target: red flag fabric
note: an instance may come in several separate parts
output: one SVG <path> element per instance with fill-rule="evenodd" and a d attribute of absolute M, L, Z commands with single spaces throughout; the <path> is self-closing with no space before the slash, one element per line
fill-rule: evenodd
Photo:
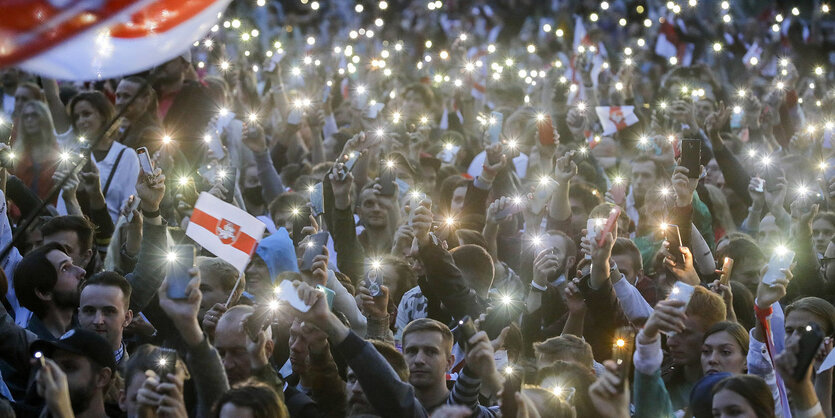
<path fill-rule="evenodd" d="M 4 0 L 0 17 L 0 67 L 15 66 L 34 73 L 63 80 L 89 80 L 115 77 L 142 71 L 180 55 L 212 27 L 230 0 L 113 0 L 109 1 L 87 0 Z"/>

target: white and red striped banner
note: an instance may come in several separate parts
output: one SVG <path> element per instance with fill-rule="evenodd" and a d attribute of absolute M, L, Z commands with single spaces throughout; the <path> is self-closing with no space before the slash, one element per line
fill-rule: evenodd
<path fill-rule="evenodd" d="M 17 66 L 27 71 L 62 80 L 87 80 L 115 77 L 142 71 L 180 55 L 211 28 L 231 0 L 3 0 L 0 5 L 0 67 Z"/>
<path fill-rule="evenodd" d="M 202 192 L 196 203 L 185 234 L 206 249 L 236 267 L 239 271 L 243 272 L 263 235 L 266 228 L 265 224 L 245 211 L 237 207 L 219 199 L 208 193 Z"/>

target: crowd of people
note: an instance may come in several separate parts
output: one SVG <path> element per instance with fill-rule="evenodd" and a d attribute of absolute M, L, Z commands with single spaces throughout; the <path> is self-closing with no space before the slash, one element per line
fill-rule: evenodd
<path fill-rule="evenodd" d="M 13 68 L 0 69 L 0 160 L 0 267 L 0 416 L 104 417 L 672 417 L 832 417 L 835 312 L 835 185 L 833 55 L 835 28 L 827 3 L 774 1 L 547 0 L 387 1 L 235 1 L 205 36 L 177 56 L 142 73 L 82 83 L 53 80 Z M 184 231 L 207 214 L 194 207 L 207 194 L 242 209 L 267 228 L 244 269 L 234 266 L 225 251 L 209 252 Z M 212 217 L 222 238 L 234 242 L 240 232 Z M 196 256 L 183 266 L 182 249 L 195 248 Z"/>

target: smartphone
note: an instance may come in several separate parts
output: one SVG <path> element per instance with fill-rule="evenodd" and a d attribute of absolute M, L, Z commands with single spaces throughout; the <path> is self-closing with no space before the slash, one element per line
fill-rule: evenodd
<path fill-rule="evenodd" d="M 85 144 L 81 149 L 81 153 L 85 159 L 84 167 L 82 169 L 83 172 L 93 172 L 93 166 L 94 162 L 93 162 L 91 149 L 89 145 Z"/>
<path fill-rule="evenodd" d="M 268 305 L 259 305 L 254 308 L 253 313 L 248 317 L 244 323 L 244 329 L 251 341 L 256 341 L 260 332 L 268 326 L 267 320 L 272 311 Z"/>
<path fill-rule="evenodd" d="M 779 247 L 778 248 L 771 257 L 768 263 L 766 272 L 762 279 L 763 283 L 769 286 L 773 286 L 776 280 L 784 276 L 780 270 L 785 269 L 789 269 L 794 260 L 795 252 L 791 250 Z"/>
<path fill-rule="evenodd" d="M 309 237 L 305 245 L 306 247 L 303 254 L 300 270 L 310 272 L 312 269 L 313 259 L 317 256 L 323 254 L 323 248 L 326 244 L 329 236 L 328 232 L 319 232 Z"/>
<path fill-rule="evenodd" d="M 497 220 L 501 220 L 513 215 L 517 214 L 523 211 L 525 207 L 525 202 L 521 201 L 517 203 L 512 200 L 505 206 L 505 208 L 497 212 L 495 216 Z"/>
<path fill-rule="evenodd" d="M 302 239 L 302 231 L 305 227 L 310 226 L 310 221 L 309 217 L 311 213 L 310 207 L 304 206 L 299 208 L 297 213 L 293 215 L 292 224 L 292 238 L 294 246 L 298 246 Z"/>
<path fill-rule="evenodd" d="M 729 285 L 731 275 L 734 263 L 733 259 L 729 257 L 725 257 L 722 267 L 720 277 L 720 284 Z"/>
<path fill-rule="evenodd" d="M 386 168 L 384 167 L 380 176 L 380 186 L 381 184 L 380 194 L 384 196 L 392 196 L 395 192 L 395 180 L 396 174 L 394 168 Z"/>
<path fill-rule="evenodd" d="M 189 270 L 193 268 L 196 254 L 196 250 L 195 246 L 187 244 L 180 244 L 173 246 L 172 251 L 174 258 L 169 261 L 168 272 L 167 276 L 168 282 L 167 296 L 171 299 L 187 299 L 186 288 L 191 278 Z"/>
<path fill-rule="evenodd" d="M 796 365 L 793 373 L 795 380 L 802 381 L 822 342 L 824 338 L 823 332 L 816 323 L 812 322 L 804 328 L 800 337 L 796 360 Z"/>
<path fill-rule="evenodd" d="M 139 147 L 136 151 L 139 161 L 141 169 L 145 175 L 149 176 L 153 173 L 154 169 L 153 170 L 153 165 L 150 159 L 149 153 L 146 147 Z"/>
<path fill-rule="evenodd" d="M 762 193 L 764 192 L 765 180 L 759 177 L 753 177 L 756 182 L 756 183 L 754 188 L 757 192 Z"/>
<path fill-rule="evenodd" d="M 291 125 L 299 125 L 301 121 L 303 114 L 303 109 L 297 106 L 293 106 L 287 118 L 287 123 Z"/>
<path fill-rule="evenodd" d="M 470 316 L 465 316 L 460 320 L 458 321 L 458 325 L 453 329 L 453 333 L 455 337 L 460 346 L 466 350 L 468 345 L 468 341 L 475 335 L 477 331 L 472 320 Z"/>
<path fill-rule="evenodd" d="M 232 167 L 228 167 L 221 171 L 225 173 L 225 175 L 221 177 L 222 185 L 227 191 L 226 195 L 224 197 L 225 202 L 232 202 L 234 198 L 237 181 L 238 171 Z"/>
<path fill-rule="evenodd" d="M 673 300 L 684 301 L 684 306 L 679 309 L 683 312 L 686 310 L 688 304 L 694 292 L 695 287 L 679 281 L 677 281 L 674 285 L 668 299 Z"/>
<path fill-rule="evenodd" d="M 491 118 L 496 122 L 488 127 L 488 132 L 489 142 L 491 145 L 499 143 L 503 122 L 503 113 L 494 111 L 491 114 Z M 494 161 L 490 163 L 495 163 Z"/>
<path fill-rule="evenodd" d="M 128 212 L 126 216 L 126 222 L 131 223 L 134 217 L 134 213 L 138 208 L 141 202 L 141 198 L 134 195 L 130 195 L 131 202 L 128 208 Z"/>
<path fill-rule="evenodd" d="M 343 169 L 336 173 L 337 178 L 340 180 L 344 180 L 348 173 L 352 171 L 357 161 L 361 154 L 355 151 L 343 164 Z"/>
<path fill-rule="evenodd" d="M 326 297 L 326 300 L 329 310 L 333 310 L 333 301 L 335 296 L 335 292 L 331 289 L 327 287 L 317 283 L 316 288 L 317 290 L 324 293 Z"/>
<path fill-rule="evenodd" d="M 292 307 L 301 312 L 307 312 L 311 308 L 303 301 L 299 298 L 297 290 L 290 281 L 282 280 L 275 292 L 276 296 L 278 300 L 286 302 L 292 306 Z"/>
<path fill-rule="evenodd" d="M 617 225 L 617 221 L 619 216 L 621 212 L 621 208 L 619 206 L 615 206 L 610 212 L 609 216 L 606 221 L 603 228 L 600 232 L 598 239 L 598 247 L 602 246 L 604 241 L 607 234 L 613 233 Z"/>
<path fill-rule="evenodd" d="M 384 107 L 384 103 L 380 102 L 377 102 L 373 105 L 369 106 L 366 112 L 365 117 L 368 119 L 376 119 L 379 113 Z"/>
<path fill-rule="evenodd" d="M 620 382 L 617 386 L 618 390 L 622 391 L 625 383 L 629 379 L 631 372 L 634 345 L 635 331 L 631 326 L 624 326 L 618 328 L 615 333 L 615 341 L 613 345 L 613 359 L 618 367 L 618 374 L 620 378 Z"/>
<path fill-rule="evenodd" d="M 701 174 L 701 139 L 696 139 L 686 138 L 681 140 L 681 165 L 689 170 L 688 177 L 695 179 L 699 178 Z"/>
<path fill-rule="evenodd" d="M 372 268 L 368 273 L 365 282 L 365 286 L 369 291 L 370 295 L 373 297 L 378 297 L 382 292 L 381 286 L 382 284 L 379 278 L 378 272 L 376 268 Z"/>
<path fill-rule="evenodd" d="M 587 238 L 590 243 L 594 242 L 602 231 L 606 221 L 606 219 L 602 218 L 591 218 L 587 220 Z M 585 254 L 585 259 L 591 260 L 591 254 Z"/>
<path fill-rule="evenodd" d="M 317 217 L 324 214 L 323 189 L 322 188 L 323 186 L 321 182 L 314 185 L 310 195 L 311 211 L 314 217 Z"/>
<path fill-rule="evenodd" d="M 514 395 L 521 390 L 522 382 L 522 371 L 511 367 L 506 368 L 505 379 L 503 386 L 501 405 L 500 409 L 503 417 L 517 417 L 518 406 Z"/>
<path fill-rule="evenodd" d="M 168 382 L 167 375 L 176 373 L 177 352 L 173 349 L 160 347 L 158 350 L 159 356 L 157 362 L 156 372 L 160 378 L 160 382 Z"/>
<path fill-rule="evenodd" d="M 552 122 L 550 115 L 544 115 L 544 119 L 537 124 L 538 130 L 538 134 L 539 140 L 541 145 L 546 146 L 555 145 L 556 139 L 554 134 L 554 130 Z"/>
<path fill-rule="evenodd" d="M 679 226 L 678 225 L 668 224 L 665 230 L 665 240 L 670 243 L 670 252 L 676 264 L 682 264 L 684 261 L 683 256 L 680 250 L 682 243 Z"/>

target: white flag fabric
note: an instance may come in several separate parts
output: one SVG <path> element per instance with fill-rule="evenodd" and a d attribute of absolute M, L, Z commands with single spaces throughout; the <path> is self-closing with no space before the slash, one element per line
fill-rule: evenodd
<path fill-rule="evenodd" d="M 639 120 L 634 112 L 634 106 L 598 106 L 595 109 L 603 129 L 603 135 L 610 135 L 637 123 Z"/>
<path fill-rule="evenodd" d="M 64 0 L 30 0 L 26 1 L 13 1 L 0 7 L 0 30 L 3 46 L 0 50 L 0 67 L 17 66 L 27 71 L 57 79 L 82 81 L 109 78 L 140 72 L 183 54 L 192 44 L 210 30 L 231 0 L 115 0 L 111 1 L 89 0 L 68 1 Z"/>
<path fill-rule="evenodd" d="M 264 223 L 243 210 L 220 199 L 206 192 L 202 192 L 196 203 L 185 234 L 204 248 L 236 267 L 239 271 L 243 272 L 263 235 L 266 228 Z"/>

